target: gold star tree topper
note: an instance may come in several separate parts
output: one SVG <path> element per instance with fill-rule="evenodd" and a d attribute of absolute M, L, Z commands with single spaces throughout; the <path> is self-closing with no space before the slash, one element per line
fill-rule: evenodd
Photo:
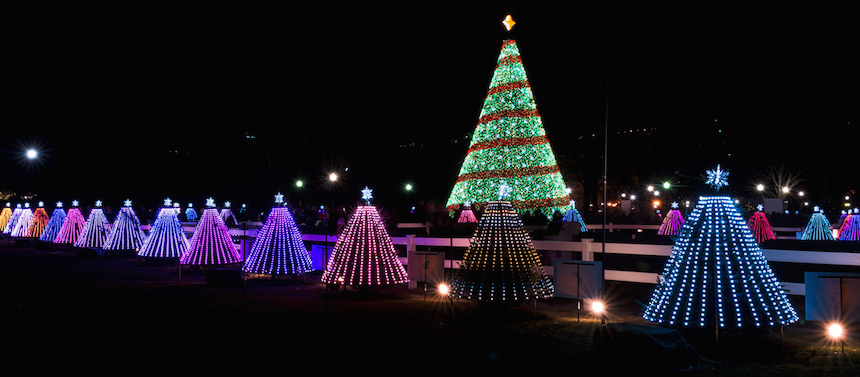
<path fill-rule="evenodd" d="M 512 17 L 509 13 L 502 22 L 502 23 L 505 27 L 507 31 L 510 31 L 516 23 L 512 18 Z"/>

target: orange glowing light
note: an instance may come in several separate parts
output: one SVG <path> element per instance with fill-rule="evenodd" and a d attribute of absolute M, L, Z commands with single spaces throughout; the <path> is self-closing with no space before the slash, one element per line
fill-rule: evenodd
<path fill-rule="evenodd" d="M 512 28 L 516 23 L 517 22 L 513 21 L 512 17 L 509 13 L 502 22 L 506 28 L 507 31 L 510 31 Z"/>

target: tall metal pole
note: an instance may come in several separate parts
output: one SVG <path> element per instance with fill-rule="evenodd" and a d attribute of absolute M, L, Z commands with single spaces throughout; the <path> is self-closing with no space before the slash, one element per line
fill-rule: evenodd
<path fill-rule="evenodd" d="M 603 211 L 602 242 L 602 246 L 601 275 L 602 279 L 601 290 L 601 300 L 605 303 L 605 267 L 606 237 L 607 215 L 607 174 L 608 158 L 607 154 L 608 150 L 608 122 L 609 94 L 609 73 L 607 69 L 605 96 L 605 115 L 604 138 L 604 154 L 603 159 L 604 163 L 603 178 L 603 203 L 602 207 Z"/>

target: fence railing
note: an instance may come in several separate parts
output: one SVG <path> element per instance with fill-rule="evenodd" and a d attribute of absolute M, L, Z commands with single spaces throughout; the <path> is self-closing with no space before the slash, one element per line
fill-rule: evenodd
<path fill-rule="evenodd" d="M 671 254 L 673 245 L 636 243 L 597 242 L 589 238 L 583 238 L 579 241 L 533 240 L 536 249 L 547 253 L 551 260 L 572 260 L 595 261 L 595 254 L 604 253 L 611 255 L 633 255 L 667 257 Z M 860 268 L 860 253 L 847 252 L 771 249 L 761 249 L 767 261 L 801 264 L 835 266 L 842 268 Z M 405 246 L 408 254 L 417 251 L 417 247 L 444 249 L 465 248 L 469 246 L 470 238 L 458 237 L 421 237 L 413 235 L 391 237 L 394 245 Z M 636 283 L 657 284 L 659 274 L 650 272 L 604 269 L 604 280 Z M 313 234 L 303 234 L 303 240 L 313 244 L 336 244 L 337 235 Z M 657 230 L 659 225 L 608 224 L 607 232 L 618 230 Z M 805 286 L 803 282 L 786 282 L 781 282 L 788 294 L 805 296 Z M 237 237 L 254 238 L 259 224 L 249 224 L 248 229 L 230 229 L 230 234 Z M 444 265 L 446 269 L 459 268 L 461 260 L 445 258 Z M 400 224 L 399 228 L 425 228 L 424 224 Z M 798 231 L 798 228 L 775 228 L 774 231 L 789 232 Z M 545 265 L 544 269 L 550 276 L 554 275 L 553 265 Z M 588 225 L 589 230 L 602 229 L 602 224 Z M 184 224 L 185 231 L 193 232 L 195 227 Z M 407 265 L 409 257 L 402 257 L 401 262 Z"/>

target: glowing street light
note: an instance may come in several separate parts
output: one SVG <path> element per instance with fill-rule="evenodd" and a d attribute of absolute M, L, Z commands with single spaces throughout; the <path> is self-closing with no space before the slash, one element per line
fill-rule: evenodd
<path fill-rule="evenodd" d="M 668 190 L 669 188 L 670 190 L 671 185 L 672 184 L 668 181 L 664 181 L 662 185 L 664 189 Z"/>
<path fill-rule="evenodd" d="M 34 149 L 28 149 L 25 154 L 26 157 L 31 160 L 36 159 L 34 158 L 38 157 L 38 152 Z"/>
<path fill-rule="evenodd" d="M 335 173 L 330 173 L 328 179 L 330 180 L 328 181 L 334 182 L 338 180 L 338 175 Z"/>
<path fill-rule="evenodd" d="M 405 186 L 405 190 L 407 191 L 411 191 L 413 189 L 413 185 L 408 183 Z"/>
<path fill-rule="evenodd" d="M 302 180 L 298 180 L 295 182 L 295 186 L 298 188 L 304 187 L 303 186 L 303 182 Z"/>
<path fill-rule="evenodd" d="M 763 184 L 759 184 L 756 186 L 756 190 L 760 192 L 764 191 L 764 187 L 765 188 Z"/>

